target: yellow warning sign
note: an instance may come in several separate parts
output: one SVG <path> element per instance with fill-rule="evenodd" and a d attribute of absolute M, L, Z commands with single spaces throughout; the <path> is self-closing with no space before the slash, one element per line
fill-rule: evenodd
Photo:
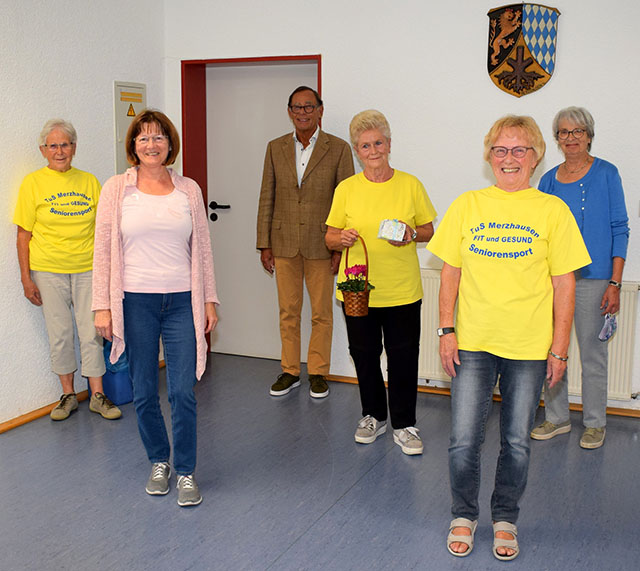
<path fill-rule="evenodd" d="M 135 117 L 136 113 L 134 109 L 132 104 L 130 104 L 127 113 L 127 117 Z"/>

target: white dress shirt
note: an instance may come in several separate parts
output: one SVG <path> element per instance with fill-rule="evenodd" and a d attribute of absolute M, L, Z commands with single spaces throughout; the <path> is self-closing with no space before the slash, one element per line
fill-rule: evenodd
<path fill-rule="evenodd" d="M 318 126 L 310 139 L 309 143 L 305 149 L 302 144 L 298 139 L 294 129 L 293 136 L 295 142 L 296 156 L 296 164 L 298 187 L 300 187 L 302 179 L 308 163 L 311 157 L 320 129 Z"/>

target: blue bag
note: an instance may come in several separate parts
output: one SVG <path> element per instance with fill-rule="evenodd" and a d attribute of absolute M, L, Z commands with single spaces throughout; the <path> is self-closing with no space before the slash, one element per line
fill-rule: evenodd
<path fill-rule="evenodd" d="M 110 355 L 112 346 L 112 342 L 105 339 L 104 344 L 103 350 L 106 368 L 110 372 L 115 373 L 123 371 L 128 370 L 128 361 L 126 355 L 124 351 L 116 363 L 110 363 Z"/>

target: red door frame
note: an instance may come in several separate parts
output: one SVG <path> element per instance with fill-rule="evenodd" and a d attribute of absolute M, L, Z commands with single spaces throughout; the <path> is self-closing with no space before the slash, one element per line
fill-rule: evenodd
<path fill-rule="evenodd" d="M 183 174 L 195 180 L 201 188 L 205 205 L 207 201 L 207 182 L 206 97 L 206 66 L 211 65 L 249 65 L 265 63 L 308 62 L 317 64 L 317 90 L 321 95 L 321 54 L 301 56 L 280 56 L 192 60 L 181 60 L 182 96 L 182 150 Z"/>
<path fill-rule="evenodd" d="M 317 66 L 317 90 L 321 95 L 321 54 L 304 56 L 283 56 L 244 58 L 209 59 L 201 60 L 181 60 L 182 102 L 182 148 L 183 174 L 195 180 L 200 186 L 203 196 L 203 200 L 207 209 L 208 184 L 207 175 L 207 127 L 206 92 L 206 65 L 248 65 L 264 63 L 307 62 L 315 62 Z M 210 334 L 206 334 L 207 350 L 210 351 Z"/>

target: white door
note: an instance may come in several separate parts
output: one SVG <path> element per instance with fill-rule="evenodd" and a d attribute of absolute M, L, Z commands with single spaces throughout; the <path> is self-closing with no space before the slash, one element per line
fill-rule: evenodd
<path fill-rule="evenodd" d="M 218 309 L 219 323 L 211 341 L 211 350 L 217 352 L 280 359 L 277 293 L 275 281 L 262 267 L 256 247 L 256 220 L 263 165 L 267 142 L 293 129 L 288 117 L 286 106 L 289 95 L 299 84 L 317 88 L 317 64 L 306 63 L 212 64 L 206 69 L 208 202 L 214 201 L 231 208 L 214 210 L 219 219 L 210 223 L 218 294 L 221 302 Z M 310 329 L 309 303 L 305 293 L 302 321 L 302 358 L 305 362 Z"/>

